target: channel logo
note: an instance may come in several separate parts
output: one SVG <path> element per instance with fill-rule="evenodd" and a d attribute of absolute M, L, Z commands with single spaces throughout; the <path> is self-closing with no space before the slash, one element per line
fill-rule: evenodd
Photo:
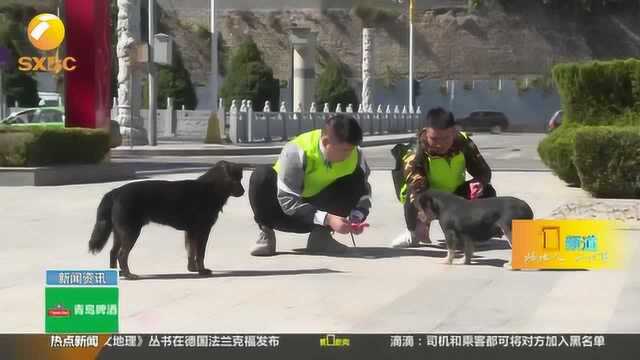
<path fill-rule="evenodd" d="M 55 15 L 46 13 L 37 15 L 29 22 L 27 30 L 28 39 L 35 48 L 41 51 L 50 51 L 55 50 L 60 47 L 65 38 L 65 28 L 61 19 Z M 34 71 L 48 71 L 57 74 L 63 71 L 73 71 L 76 67 L 76 59 L 72 57 L 66 57 L 62 60 L 55 55 L 46 57 L 20 57 L 18 60 L 19 70 L 27 72 Z"/>
<path fill-rule="evenodd" d="M 351 344 L 350 338 L 344 337 L 346 338 L 340 338 L 333 334 L 330 334 L 320 339 L 320 346 L 324 348 L 331 347 L 350 347 L 350 342 Z"/>
<path fill-rule="evenodd" d="M 623 267 L 627 261 L 625 254 L 632 253 L 627 249 L 628 243 L 624 234 L 618 230 L 620 225 L 614 221 L 589 219 L 539 219 L 535 220 L 514 220 L 512 228 L 513 233 L 512 264 L 512 269 L 615 269 Z"/>
<path fill-rule="evenodd" d="M 63 42 L 65 35 L 65 28 L 63 23 L 60 18 L 52 14 L 41 14 L 34 17 L 30 22 L 28 26 L 28 37 L 33 46 L 42 51 L 49 51 L 58 48 Z"/>

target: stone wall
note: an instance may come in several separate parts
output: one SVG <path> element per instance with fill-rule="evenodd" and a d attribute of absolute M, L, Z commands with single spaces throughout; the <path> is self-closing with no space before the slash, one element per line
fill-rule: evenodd
<path fill-rule="evenodd" d="M 506 13 L 498 8 L 483 14 L 469 14 L 462 4 L 466 1 L 417 2 L 423 6 L 417 11 L 415 26 L 415 71 L 417 79 L 522 79 L 526 76 L 548 74 L 553 64 L 560 62 L 621 57 L 640 57 L 640 23 L 634 20 L 634 14 L 606 14 L 587 18 L 550 13 L 543 10 L 528 9 L 526 13 Z M 265 61 L 272 67 L 277 78 L 290 81 L 291 59 L 288 37 L 289 29 L 296 27 L 308 27 L 319 33 L 317 74 L 328 59 L 338 59 L 347 65 L 351 81 L 356 87 L 358 94 L 361 69 L 361 32 L 363 22 L 350 7 L 322 9 L 289 7 L 285 10 L 268 9 L 270 1 L 266 1 L 254 11 L 226 9 L 226 1 L 219 1 L 218 28 L 228 54 L 246 37 L 253 38 L 263 53 Z M 209 64 L 209 43 L 206 36 L 198 36 L 194 29 L 208 30 L 209 18 L 209 0 L 187 1 L 159 0 L 167 14 L 170 27 L 194 83 L 206 86 L 208 82 Z M 408 32 L 407 17 L 403 7 L 392 8 L 376 26 L 374 73 L 379 82 L 390 79 L 399 84 L 408 77 Z M 393 103 L 406 86 L 398 85 L 394 91 L 379 90 L 386 96 L 383 103 Z M 536 121 L 548 117 L 559 102 L 556 96 L 545 108 Z M 200 108 L 207 107 L 207 88 L 199 88 Z M 530 116 L 522 113 L 513 117 L 520 118 Z M 316 3 L 321 0 L 307 0 Z"/>
<path fill-rule="evenodd" d="M 408 0 L 401 4 L 394 0 L 370 0 L 366 1 L 358 0 L 216 0 L 216 8 L 219 10 L 240 10 L 263 11 L 289 9 L 351 9 L 356 3 L 366 3 L 371 6 L 382 6 L 386 8 L 406 8 Z M 164 8 L 175 12 L 181 15 L 192 16 L 204 16 L 203 10 L 209 11 L 211 0 L 157 0 L 160 5 Z M 464 8 L 467 4 L 467 0 L 415 0 L 416 8 L 421 9 L 449 7 L 459 6 Z"/>
<path fill-rule="evenodd" d="M 556 19 L 534 14 L 530 16 L 507 14 L 496 11 L 484 16 L 468 15 L 466 10 L 450 10 L 446 11 L 424 10 L 417 15 L 415 26 L 415 67 L 417 78 L 471 78 L 486 79 L 498 76 L 515 76 L 547 73 L 553 64 L 566 61 L 640 56 L 640 23 L 621 15 L 595 17 L 586 23 L 570 19 Z M 265 55 L 265 60 L 273 67 L 276 78 L 288 79 L 290 70 L 288 30 L 293 27 L 308 27 L 318 32 L 318 70 L 327 58 L 337 58 L 344 62 L 355 76 L 360 75 L 362 21 L 348 9 L 314 10 L 301 10 L 289 9 L 260 12 L 225 10 L 219 16 L 219 30 L 228 48 L 232 49 L 247 36 L 252 37 Z M 406 15 L 402 14 L 378 25 L 375 42 L 376 74 L 381 78 L 389 68 L 404 77 L 408 72 L 408 29 Z M 207 57 L 203 57 L 200 63 L 192 63 L 188 66 L 195 71 L 195 81 L 207 79 L 202 69 L 208 69 Z M 185 53 L 201 51 L 208 44 L 178 40 L 178 44 Z M 199 23 L 208 28 L 208 15 L 207 19 L 181 18 L 182 23 Z"/>

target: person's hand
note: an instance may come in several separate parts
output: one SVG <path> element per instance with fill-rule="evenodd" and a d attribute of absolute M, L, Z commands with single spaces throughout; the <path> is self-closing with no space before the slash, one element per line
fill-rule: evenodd
<path fill-rule="evenodd" d="M 363 224 L 366 218 L 365 214 L 366 210 L 362 210 L 357 208 L 351 211 L 349 217 L 349 221 L 352 226 L 351 233 L 359 235 L 364 231 L 365 224 Z"/>
<path fill-rule="evenodd" d="M 480 197 L 484 189 L 484 187 L 481 182 L 475 181 L 474 181 L 469 183 L 469 194 L 470 200 L 474 200 Z"/>
<path fill-rule="evenodd" d="M 342 234 L 346 234 L 351 232 L 351 225 L 347 218 L 346 218 L 331 214 L 327 214 L 325 220 L 325 225 L 329 226 L 333 230 L 338 233 Z"/>

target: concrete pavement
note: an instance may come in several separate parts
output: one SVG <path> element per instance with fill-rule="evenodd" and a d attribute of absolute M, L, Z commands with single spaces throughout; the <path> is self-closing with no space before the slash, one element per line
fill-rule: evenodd
<path fill-rule="evenodd" d="M 508 133 L 497 135 L 478 133 L 473 136 L 474 141 L 480 149 L 484 157 L 494 171 L 550 171 L 540 159 L 537 153 L 537 144 L 546 135 L 542 134 Z M 223 159 L 230 160 L 229 156 L 215 156 L 211 155 L 203 156 L 190 156 L 174 155 L 170 156 L 146 155 L 123 155 L 117 152 L 113 157 L 113 161 L 130 165 L 142 176 L 202 171 L 218 161 Z M 370 167 L 377 170 L 388 170 L 394 167 L 395 163 L 390 151 L 394 144 L 389 145 L 365 147 L 364 152 Z M 232 161 L 252 166 L 258 164 L 273 164 L 277 158 L 277 154 L 269 155 L 259 155 L 248 153 L 244 155 L 233 156 Z"/>
<path fill-rule="evenodd" d="M 478 251 L 478 266 L 442 265 L 445 251 L 437 247 L 402 250 L 388 249 L 388 243 L 404 229 L 401 205 L 396 201 L 389 171 L 374 171 L 371 177 L 374 205 L 369 221 L 373 227 L 356 239 L 358 248 L 341 257 L 299 255 L 293 250 L 305 246 L 306 236 L 277 233 L 279 257 L 253 258 L 247 252 L 257 236 L 247 197 L 230 200 L 211 235 L 205 264 L 214 271 L 214 277 L 202 278 L 187 273 L 182 233 L 156 224 L 145 228 L 129 260 L 133 272 L 148 276 L 146 280 L 120 282 L 121 332 L 245 332 L 394 332 L 564 332 L 595 333 L 640 331 L 640 315 L 637 310 L 640 299 L 640 281 L 637 260 L 626 270 L 581 272 L 565 271 L 513 272 L 500 267 L 510 258 L 510 250 L 500 241 L 493 242 L 489 248 Z M 0 332 L 43 332 L 44 280 L 46 269 L 98 269 L 108 267 L 108 245 L 97 257 L 88 254 L 87 243 L 95 218 L 95 210 L 102 194 L 123 183 L 109 183 L 58 187 L 32 187 L 0 188 L 4 212 L 0 219 L 3 244 L 0 261 L 4 266 L 0 279 Z M 494 183 L 500 194 L 518 196 L 531 204 L 538 218 L 546 217 L 562 203 L 589 198 L 582 190 L 568 187 L 548 172 L 495 172 Z M 154 177 L 173 180 L 193 178 L 199 174 L 178 174 Z M 439 226 L 432 226 L 432 239 L 443 239 Z M 636 244 L 640 238 L 638 232 L 628 232 Z M 338 240 L 351 245 L 349 237 L 337 235 Z M 639 256 L 636 245 L 631 252 L 634 260 Z M 244 184 L 248 183 L 249 172 L 245 172 Z"/>

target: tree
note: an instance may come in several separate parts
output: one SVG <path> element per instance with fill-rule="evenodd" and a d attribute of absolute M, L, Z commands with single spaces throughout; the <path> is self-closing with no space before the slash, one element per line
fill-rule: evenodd
<path fill-rule="evenodd" d="M 187 109 L 195 109 L 198 103 L 196 93 L 188 71 L 184 66 L 181 55 L 177 49 L 174 49 L 173 56 L 173 66 L 161 65 L 157 65 L 156 80 L 157 87 L 156 102 L 158 108 L 166 108 L 167 104 L 167 98 L 174 98 L 174 105 L 176 109 L 180 109 L 183 105 Z M 148 108 L 148 85 L 145 80 L 143 97 L 144 103 L 144 107 Z"/>
<path fill-rule="evenodd" d="M 18 70 L 17 66 L 12 66 L 17 63 L 18 57 L 25 55 L 32 55 L 29 53 L 23 53 L 22 44 L 28 42 L 26 38 L 26 25 L 31 17 L 37 12 L 34 8 L 17 4 L 12 4 L 6 6 L 0 7 L 0 46 L 9 49 L 11 58 L 9 62 L 11 66 L 5 70 L 4 80 L 4 84 L 0 84 L 3 88 L 4 92 L 7 96 L 7 104 L 12 105 L 17 101 L 22 107 L 34 107 L 38 105 L 39 100 L 38 93 L 37 82 L 30 74 Z"/>
<path fill-rule="evenodd" d="M 345 105 L 353 104 L 356 108 L 359 102 L 355 91 L 349 84 L 346 78 L 344 65 L 335 61 L 331 60 L 325 66 L 322 72 L 318 78 L 316 97 L 318 105 L 319 104 L 329 103 L 330 109 L 335 109 L 338 103 Z"/>
<path fill-rule="evenodd" d="M 184 105 L 188 109 L 195 109 L 197 106 L 197 98 L 193 84 L 188 71 L 184 66 L 181 54 L 177 48 L 173 53 L 173 66 L 159 66 L 158 77 L 158 98 L 157 102 L 159 107 L 166 107 L 166 101 L 168 97 L 174 98 L 176 108 L 180 108 Z"/>
<path fill-rule="evenodd" d="M 220 91 L 220 95 L 223 99 L 226 107 L 230 106 L 232 100 L 252 100 L 254 111 L 260 111 L 267 100 L 272 104 L 278 104 L 280 91 L 279 82 L 274 78 L 272 69 L 263 61 L 262 56 L 257 46 L 253 40 L 249 39 L 240 44 L 231 60 L 227 75 L 225 78 Z"/>

